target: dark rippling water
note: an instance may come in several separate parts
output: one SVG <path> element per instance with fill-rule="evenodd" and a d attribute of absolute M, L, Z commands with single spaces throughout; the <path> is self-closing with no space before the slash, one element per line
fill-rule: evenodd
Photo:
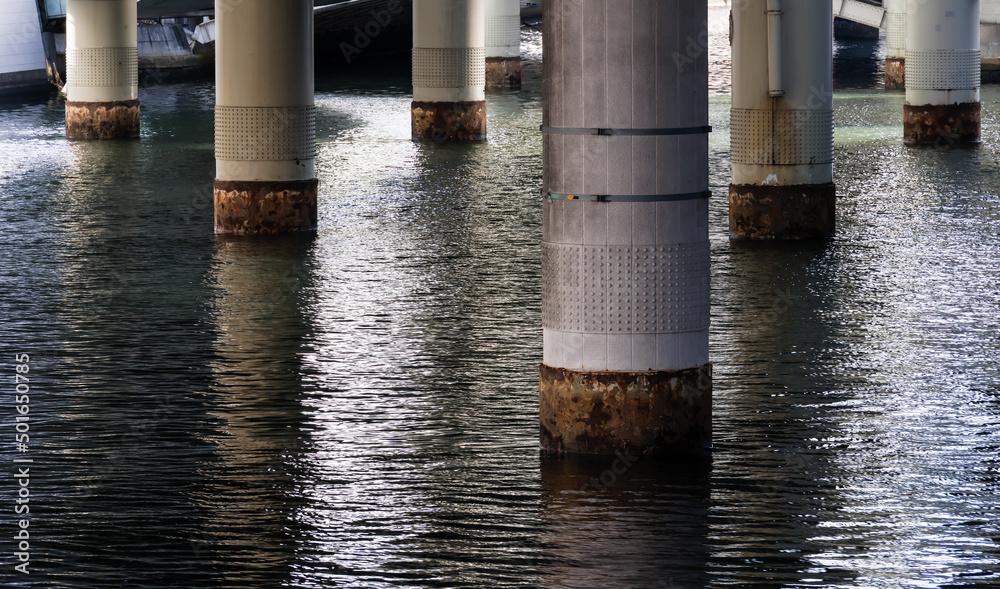
<path fill-rule="evenodd" d="M 143 90 L 143 138 L 140 142 L 68 143 L 63 137 L 62 102 L 0 105 L 0 283 L 2 383 L 0 517 L 0 586 L 21 588 L 472 587 L 616 588 L 785 587 L 993 587 L 1000 584 L 1000 368 L 1000 176 L 1000 88 L 984 88 L 984 143 L 977 149 L 905 149 L 901 144 L 902 95 L 877 90 L 879 56 L 874 44 L 842 45 L 838 49 L 836 107 L 840 234 L 828 243 L 735 245 L 728 242 L 726 200 L 729 166 L 725 11 L 712 11 L 713 361 L 715 365 L 715 452 L 711 465 L 642 461 L 613 476 L 609 459 L 555 461 L 538 455 L 537 366 L 540 361 L 540 60 L 538 34 L 526 32 L 526 90 L 489 97 L 490 142 L 417 146 L 409 140 L 409 80 L 322 78 L 318 90 L 321 230 L 313 238 L 221 239 L 212 234 L 213 88 L 209 83 L 174 83 Z M 30 575 L 15 573 L 14 458 L 30 458 Z M 23 453 L 15 445 L 15 353 L 30 355 L 30 443 Z M 602 475 L 606 489 L 583 488 Z"/>

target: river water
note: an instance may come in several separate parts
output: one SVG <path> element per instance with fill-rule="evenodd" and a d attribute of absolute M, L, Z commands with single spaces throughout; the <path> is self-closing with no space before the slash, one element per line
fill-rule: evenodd
<path fill-rule="evenodd" d="M 4 383 L 0 439 L 0 586 L 21 588 L 272 587 L 424 588 L 431 587 L 650 588 L 750 587 L 993 587 L 1000 584 L 1000 285 L 1000 123 L 1000 88 L 984 87 L 984 142 L 976 149 L 907 149 L 901 145 L 902 94 L 880 91 L 878 45 L 838 44 L 835 93 L 839 229 L 836 239 L 810 244 L 735 245 L 728 240 L 729 118 L 726 11 L 712 12 L 711 148 L 715 445 L 711 464 L 640 460 L 616 474 L 609 459 L 556 460 L 538 456 L 537 369 L 540 359 L 541 119 L 540 37 L 525 30 L 526 89 L 489 96 L 490 140 L 481 144 L 417 145 L 409 140 L 409 86 L 405 71 L 376 77 L 321 76 L 317 87 L 321 227 L 315 236 L 249 239 L 214 237 L 212 228 L 213 84 L 171 81 L 142 90 L 144 134 L 139 142 L 71 143 L 64 140 L 60 99 L 0 104 L 0 357 Z M 17 469 L 30 466 L 30 575 L 17 572 Z M 14 394 L 18 354 L 29 355 L 30 441 L 17 447 Z"/>

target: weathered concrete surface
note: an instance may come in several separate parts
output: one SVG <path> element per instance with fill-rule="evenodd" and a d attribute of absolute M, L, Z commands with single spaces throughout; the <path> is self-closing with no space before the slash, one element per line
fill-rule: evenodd
<path fill-rule="evenodd" d="M 493 89 L 520 89 L 522 85 L 522 64 L 520 56 L 516 57 L 486 57 L 486 88 Z"/>
<path fill-rule="evenodd" d="M 96 140 L 138 138 L 140 133 L 140 104 L 138 100 L 103 102 L 75 102 L 67 101 L 65 106 L 66 132 L 67 138 L 73 140 Z"/>
<path fill-rule="evenodd" d="M 832 236 L 835 230 L 836 189 L 834 183 L 810 185 L 784 186 L 731 185 L 729 193 L 730 217 L 730 239 L 773 240 L 796 240 Z"/>
<path fill-rule="evenodd" d="M 885 88 L 891 90 L 901 90 L 905 89 L 905 58 L 887 58 L 885 65 Z"/>
<path fill-rule="evenodd" d="M 248 235 L 263 235 L 316 230 L 318 213 L 317 207 L 318 181 L 313 179 L 300 181 L 215 181 L 214 190 L 215 214 L 215 230 L 217 234 Z"/>
<path fill-rule="evenodd" d="M 419 141 L 433 141 L 439 143 L 450 140 L 486 140 L 487 128 L 487 110 L 485 101 L 459 102 L 420 102 L 414 101 L 411 108 L 412 138 Z"/>
<path fill-rule="evenodd" d="M 544 452 L 612 455 L 617 451 L 625 451 L 635 455 L 662 454 L 701 454 L 707 452 L 711 442 L 712 381 L 710 364 L 698 368 L 673 372 L 624 373 L 616 372 L 578 372 L 542 365 L 540 369 L 540 414 L 541 446 Z"/>
<path fill-rule="evenodd" d="M 904 106 L 904 143 L 908 145 L 966 145 L 979 143 L 981 139 L 981 102 L 945 105 Z"/>

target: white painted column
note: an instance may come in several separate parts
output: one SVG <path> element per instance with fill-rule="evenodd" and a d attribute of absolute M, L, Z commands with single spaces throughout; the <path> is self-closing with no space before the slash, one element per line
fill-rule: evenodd
<path fill-rule="evenodd" d="M 138 138 L 140 128 L 140 111 L 138 91 L 137 6 L 135 0 L 67 0 L 66 38 L 67 83 L 66 122 L 67 136 L 71 139 L 95 139 Z"/>
<path fill-rule="evenodd" d="M 980 142 L 981 126 L 980 82 L 981 78 L 980 27 L 980 0 L 923 0 L 908 3 L 906 64 L 907 68 L 906 101 L 904 108 L 904 142 L 911 145 L 924 144 L 944 145 L 976 143 Z"/>
<path fill-rule="evenodd" d="M 317 223 L 317 198 L 314 87 L 313 4 L 312 0 L 244 0 L 237 6 L 226 0 L 216 0 L 216 85 L 215 138 L 217 167 L 215 187 L 215 224 L 217 233 L 240 234 L 263 234 L 315 230 Z"/>
<path fill-rule="evenodd" d="M 540 393 L 542 448 L 551 452 L 610 454 L 624 448 L 641 453 L 701 450 L 710 440 L 711 378 L 708 350 L 709 307 L 708 160 L 707 51 L 690 52 L 689 39 L 703 38 L 707 16 L 707 0 L 678 2 L 601 0 L 547 0 L 544 5 L 544 233 L 542 249 L 543 361 Z"/>
<path fill-rule="evenodd" d="M 907 28 L 906 12 L 908 0 L 885 0 L 884 4 L 886 11 L 886 48 L 885 83 L 887 89 L 905 89 L 905 59 Z"/>
<path fill-rule="evenodd" d="M 733 4 L 733 80 L 731 121 L 732 183 L 730 187 L 730 236 L 735 239 L 797 239 L 831 235 L 835 228 L 835 187 L 833 183 L 833 143 L 832 14 L 827 3 L 790 0 L 747 0 Z M 775 44 L 769 38 L 768 19 L 780 19 L 781 42 L 775 55 Z M 780 67 L 782 89 L 773 89 L 771 71 Z"/>
<path fill-rule="evenodd" d="M 487 124 L 485 94 L 485 0 L 413 0 L 414 42 L 412 60 L 413 101 L 411 107 L 412 136 L 413 140 L 430 140 L 441 142 L 452 139 L 467 140 L 485 140 Z"/>
<path fill-rule="evenodd" d="M 485 0 L 486 19 L 485 32 L 486 56 L 486 87 L 519 89 L 521 85 L 520 26 L 520 0 Z"/>

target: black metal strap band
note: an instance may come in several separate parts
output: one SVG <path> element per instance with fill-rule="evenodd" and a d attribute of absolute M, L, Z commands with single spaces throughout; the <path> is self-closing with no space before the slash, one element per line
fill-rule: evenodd
<path fill-rule="evenodd" d="M 551 134 L 578 135 L 621 136 L 669 136 L 703 134 L 712 132 L 712 126 L 653 129 L 655 128 L 634 129 L 590 128 L 577 128 L 553 127 L 542 125 L 540 129 L 542 133 Z"/>
<path fill-rule="evenodd" d="M 549 200 L 573 200 L 595 202 L 658 202 L 681 201 L 704 199 L 710 198 L 712 192 L 708 191 L 690 193 L 655 195 L 590 195 L 568 194 L 543 193 L 544 197 Z"/>

